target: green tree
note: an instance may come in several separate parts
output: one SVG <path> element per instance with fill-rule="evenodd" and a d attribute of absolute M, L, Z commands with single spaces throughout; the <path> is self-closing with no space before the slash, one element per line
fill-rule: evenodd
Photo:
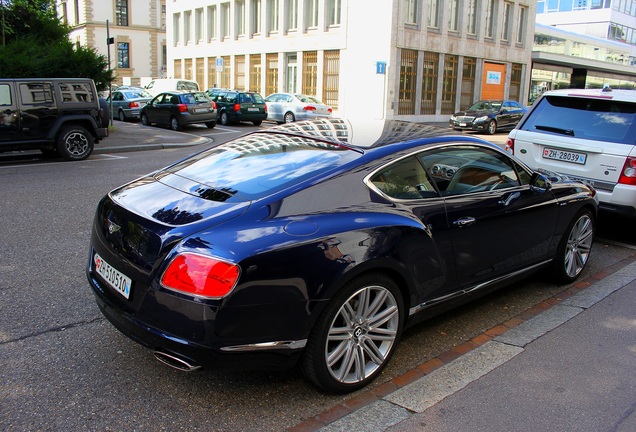
<path fill-rule="evenodd" d="M 99 91 L 107 88 L 112 76 L 106 57 L 92 48 L 74 45 L 69 39 L 70 28 L 59 20 L 56 13 L 55 0 L 0 0 L 0 24 L 2 28 L 0 51 L 0 77 L 32 77 L 36 78 L 55 77 L 80 77 L 93 78 Z"/>

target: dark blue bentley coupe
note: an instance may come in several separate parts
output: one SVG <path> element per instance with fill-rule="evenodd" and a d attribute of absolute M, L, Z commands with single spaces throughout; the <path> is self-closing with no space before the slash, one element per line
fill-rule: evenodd
<path fill-rule="evenodd" d="M 392 356 L 404 327 L 510 283 L 539 269 L 549 269 L 560 282 L 568 283 L 579 277 L 589 258 L 598 206 L 593 188 L 552 174 L 537 173 L 494 145 L 474 137 L 446 135 L 449 130 L 400 121 L 354 123 L 336 118 L 294 123 L 258 131 L 204 151 L 111 191 L 100 201 L 93 224 L 87 275 L 101 311 L 121 332 L 154 351 L 158 360 L 185 371 L 205 367 L 282 368 L 298 365 L 308 379 L 325 391 L 343 393 L 361 388 L 376 378 Z"/>

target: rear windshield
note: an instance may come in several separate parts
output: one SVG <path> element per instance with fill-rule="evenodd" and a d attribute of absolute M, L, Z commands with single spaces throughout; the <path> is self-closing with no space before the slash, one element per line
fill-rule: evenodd
<path fill-rule="evenodd" d="M 573 97 L 548 96 L 541 99 L 536 107 L 520 129 L 558 135 L 563 135 L 586 139 L 634 145 L 636 141 L 636 103 L 622 102 L 608 99 Z"/>
<path fill-rule="evenodd" d="M 252 200 L 278 192 L 311 178 L 319 176 L 360 156 L 359 152 L 333 144 L 325 143 L 305 137 L 292 136 L 269 133 L 256 133 L 226 143 L 185 160 L 168 169 L 168 171 L 202 185 L 202 189 L 210 188 L 217 192 L 205 194 L 207 198 L 219 201 L 239 201 Z"/>

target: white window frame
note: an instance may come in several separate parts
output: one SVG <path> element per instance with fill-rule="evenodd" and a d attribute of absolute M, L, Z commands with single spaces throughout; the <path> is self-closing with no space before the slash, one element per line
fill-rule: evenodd
<path fill-rule="evenodd" d="M 269 34 L 278 33 L 279 29 L 279 0 L 267 0 L 267 16 L 268 28 L 267 30 Z"/>
<path fill-rule="evenodd" d="M 327 8 L 327 17 L 329 26 L 337 26 L 341 25 L 342 13 L 342 0 L 327 0 L 328 3 Z"/>
<path fill-rule="evenodd" d="M 403 5 L 404 3 L 404 23 L 411 25 L 417 25 L 417 0 L 404 0 Z"/>
<path fill-rule="evenodd" d="M 440 2 L 437 0 L 428 0 L 427 21 L 427 27 L 432 28 L 439 28 L 439 10 Z"/>
<path fill-rule="evenodd" d="M 216 40 L 217 36 L 217 5 L 207 6 L 207 35 L 208 41 Z"/>

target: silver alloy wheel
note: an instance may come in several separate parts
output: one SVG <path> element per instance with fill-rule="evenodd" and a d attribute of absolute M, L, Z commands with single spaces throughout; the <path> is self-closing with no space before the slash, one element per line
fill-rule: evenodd
<path fill-rule="evenodd" d="M 329 328 L 325 348 L 325 358 L 327 362 L 327 368 L 332 377 L 341 383 L 348 384 L 361 382 L 372 374 L 385 363 L 397 336 L 400 320 L 398 303 L 391 291 L 381 286 L 365 286 L 357 291 L 345 301 L 336 314 Z"/>
<path fill-rule="evenodd" d="M 65 144 L 66 149 L 70 155 L 77 156 L 82 156 L 88 151 L 90 144 L 86 135 L 80 132 L 73 132 L 66 137 Z"/>
<path fill-rule="evenodd" d="M 565 271 L 568 276 L 573 277 L 577 276 L 583 269 L 589 257 L 592 245 L 594 228 L 592 219 L 587 214 L 583 214 L 575 223 L 570 231 L 565 251 Z"/>
<path fill-rule="evenodd" d="M 284 122 L 287 123 L 291 123 L 295 121 L 294 113 L 288 112 L 284 114 Z"/>

